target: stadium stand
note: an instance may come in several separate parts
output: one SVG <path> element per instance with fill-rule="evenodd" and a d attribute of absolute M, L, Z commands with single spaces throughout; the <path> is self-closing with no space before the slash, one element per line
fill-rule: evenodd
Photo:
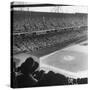
<path fill-rule="evenodd" d="M 43 34 L 39 35 L 37 35 L 33 36 L 35 35 L 30 36 L 30 34 L 24 35 L 26 34 L 20 35 L 14 35 L 13 38 L 13 49 L 14 47 L 13 51 L 15 52 L 18 51 L 16 52 L 24 51 L 35 52 L 41 50 L 39 49 L 44 49 L 45 47 L 49 47 L 53 46 L 57 44 L 61 44 L 63 46 L 64 43 L 65 45 L 65 41 L 67 45 L 68 43 L 66 42 L 72 43 L 72 40 L 74 43 L 75 40 L 79 40 L 81 38 L 87 39 L 87 31 L 86 30 L 82 31 L 83 30 L 79 31 L 81 30 L 77 31 L 79 30 L 73 32 L 73 31 L 68 32 L 58 33 L 58 32 L 54 34 L 54 33 L 45 34 L 41 35 Z"/>
<path fill-rule="evenodd" d="M 13 22 L 13 29 L 14 31 L 12 32 L 30 32 L 30 33 L 34 31 L 50 30 L 56 29 L 54 30 L 60 30 L 60 28 L 74 27 L 83 26 L 87 26 L 87 14 L 77 13 L 73 14 L 55 13 L 50 13 L 40 12 L 36 12 L 20 11 L 13 11 L 13 19 L 14 17 Z"/>
<path fill-rule="evenodd" d="M 35 52 L 39 50 L 44 48 L 45 47 L 50 47 L 54 45 L 64 43 L 68 41 L 72 42 L 74 39 L 82 37 L 83 38 L 87 36 L 87 14 L 77 13 L 70 14 L 64 13 L 55 13 L 39 12 L 22 11 L 12 11 L 13 13 L 13 52 L 15 53 L 24 51 Z"/>

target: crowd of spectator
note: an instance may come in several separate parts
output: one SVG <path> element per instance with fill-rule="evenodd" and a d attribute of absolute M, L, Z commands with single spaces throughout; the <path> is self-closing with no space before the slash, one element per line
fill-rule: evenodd
<path fill-rule="evenodd" d="M 71 27 L 83 26 L 87 26 L 87 14 L 71 14 L 55 13 L 51 13 L 35 12 L 17 11 L 13 11 L 13 31 L 16 32 L 31 32 L 36 31 L 47 30 L 51 29 L 49 30 L 55 29 L 60 30 L 60 28 Z"/>
<path fill-rule="evenodd" d="M 61 33 L 58 33 L 58 32 L 54 34 L 54 32 L 52 35 L 52 33 L 40 35 L 36 35 L 32 36 L 34 35 L 31 36 L 30 34 L 25 35 L 27 34 L 19 35 L 14 35 L 13 38 L 13 51 L 15 51 L 15 50 L 19 52 L 20 51 L 31 51 L 29 52 L 37 51 L 41 49 L 44 49 L 46 47 L 51 47 L 57 44 L 61 44 L 69 41 L 71 42 L 75 40 L 73 39 L 81 38 L 79 37 L 87 36 L 87 32 L 86 34 L 87 31 L 83 30 L 85 31 L 80 30 L 82 31 L 78 30 L 80 31 L 76 30 L 78 31 L 74 31 L 73 33 L 73 31 Z"/>
<path fill-rule="evenodd" d="M 12 75 L 13 73 L 13 79 L 11 83 L 12 83 L 12 87 L 15 88 L 31 87 L 47 86 L 58 85 L 66 85 L 81 84 L 86 84 L 88 83 L 88 79 L 86 78 L 81 78 L 73 79 L 75 78 L 66 77 L 66 76 L 59 73 L 55 73 L 52 71 L 47 72 L 49 73 L 45 73 L 45 71 L 37 69 L 39 66 L 39 65 L 36 61 L 32 60 L 34 59 L 30 57 L 26 59 L 24 63 L 21 64 L 21 66 L 16 68 L 15 65 L 15 64 L 14 62 L 13 66 L 14 64 L 13 69 Z"/>
<path fill-rule="evenodd" d="M 53 31 L 49 32 L 48 32 L 42 35 L 29 35 L 29 33 L 25 34 L 17 35 L 19 34 L 13 35 L 13 50 L 14 52 L 27 51 L 36 51 L 45 47 L 49 47 L 53 45 L 68 41 L 72 40 L 76 38 L 84 35 L 86 33 L 82 33 L 86 30 L 87 30 L 87 14 L 69 14 L 57 13 L 53 13 L 37 12 L 20 11 L 13 11 L 13 33 L 17 32 L 21 33 L 19 32 L 30 32 L 30 33 L 34 31 L 51 30 L 55 29 L 56 30 L 60 31 L 60 33 L 58 34 L 53 35 L 49 34 Z M 68 29 L 59 29 L 61 28 L 66 28 Z M 80 27 L 78 28 L 72 28 L 73 27 Z M 53 33 L 58 33 L 57 31 Z M 68 28 L 69 26 L 70 28 Z"/>

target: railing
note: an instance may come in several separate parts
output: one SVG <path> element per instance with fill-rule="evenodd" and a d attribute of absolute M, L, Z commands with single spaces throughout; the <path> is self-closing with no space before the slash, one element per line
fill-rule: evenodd
<path fill-rule="evenodd" d="M 33 31 L 30 32 L 31 31 L 27 30 L 28 32 L 23 32 L 17 31 L 19 32 L 14 32 L 13 35 L 17 35 L 26 34 L 45 34 L 50 32 L 54 32 L 52 31 L 56 32 L 60 32 L 62 30 L 66 31 L 69 30 L 67 29 L 72 30 L 85 29 L 87 30 L 88 26 L 79 26 L 75 27 L 68 27 L 57 29 L 51 29 L 45 30 Z"/>

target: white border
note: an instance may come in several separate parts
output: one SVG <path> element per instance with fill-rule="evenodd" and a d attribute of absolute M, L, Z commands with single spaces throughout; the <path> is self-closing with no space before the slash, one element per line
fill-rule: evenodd
<path fill-rule="evenodd" d="M 10 2 L 13 0 L 1 0 L 0 3 L 0 30 L 1 28 L 0 33 L 0 90 L 13 90 L 9 87 L 10 79 Z M 34 2 L 40 2 L 47 3 L 45 2 L 50 3 L 59 3 L 61 1 L 62 3 L 69 4 L 84 5 L 88 5 L 88 9 L 89 8 L 90 0 L 16 0 L 14 1 L 19 1 Z M 59 87 L 55 86 L 53 87 L 49 87 L 33 88 L 27 88 L 28 90 L 33 89 L 42 90 L 43 88 L 43 90 L 47 89 L 58 90 L 68 90 L 66 89 L 71 90 L 90 90 L 90 85 L 75 85 L 71 86 L 57 86 Z M 90 18 L 88 19 L 89 21 L 90 19 Z M 90 58 L 88 59 L 89 61 L 90 59 Z M 24 90 L 26 88 L 22 89 Z M 88 11 L 90 11 L 89 9 Z M 90 51 L 90 48 L 89 49 Z"/>

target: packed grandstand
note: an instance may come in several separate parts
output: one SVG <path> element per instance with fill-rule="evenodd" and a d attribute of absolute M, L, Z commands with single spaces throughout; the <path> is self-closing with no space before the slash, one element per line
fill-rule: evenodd
<path fill-rule="evenodd" d="M 45 47 L 49 47 L 54 45 L 59 44 L 63 42 L 72 40 L 78 38 L 83 37 L 84 39 L 88 37 L 86 37 L 87 31 L 87 14 L 75 13 L 77 14 L 71 14 L 55 13 L 38 12 L 21 11 L 14 11 L 12 12 L 13 14 L 13 45 L 14 43 L 13 48 L 15 52 L 18 51 L 35 51 L 39 49 L 41 49 Z"/>
<path fill-rule="evenodd" d="M 14 11 L 13 14 L 13 32 L 31 32 L 35 31 L 48 30 L 54 30 L 52 29 L 56 30 L 60 30 L 62 28 L 70 28 L 68 27 L 73 28 L 71 27 L 75 28 L 73 27 L 87 26 L 87 14 L 78 13 L 70 14 L 66 13 L 68 14 L 64 13 L 51 13 L 41 12 L 37 12 L 21 11 Z"/>

